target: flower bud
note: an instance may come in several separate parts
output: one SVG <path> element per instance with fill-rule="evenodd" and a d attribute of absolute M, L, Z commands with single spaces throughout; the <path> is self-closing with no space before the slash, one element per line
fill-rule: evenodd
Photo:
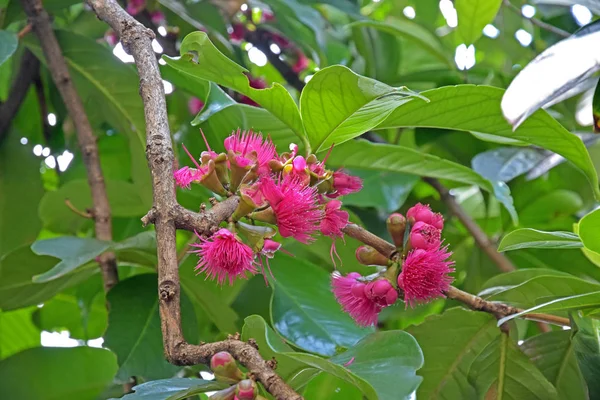
<path fill-rule="evenodd" d="M 417 221 L 411 230 L 410 237 L 410 242 L 411 248 L 416 249 L 421 249 L 426 250 L 435 249 L 439 247 L 441 242 L 441 233 L 439 229 L 433 226 L 423 222 Z"/>
<path fill-rule="evenodd" d="M 236 399 L 241 400 L 254 400 L 258 393 L 258 388 L 255 382 L 249 379 L 241 380 L 237 385 L 235 393 L 236 393 Z"/>
<path fill-rule="evenodd" d="M 366 265 L 375 265 L 388 266 L 388 259 L 372 247 L 364 245 L 358 247 L 355 253 L 357 259 L 361 264 Z"/>
<path fill-rule="evenodd" d="M 268 258 L 273 258 L 276 251 L 277 251 L 282 247 L 281 243 L 274 241 L 270 239 L 265 239 L 263 245 L 262 249 L 260 253 Z"/>
<path fill-rule="evenodd" d="M 207 164 L 207 169 L 200 179 L 200 183 L 207 188 L 213 192 L 223 196 L 227 193 L 217 175 L 216 170 L 216 165 L 214 160 L 209 160 Z"/>
<path fill-rule="evenodd" d="M 214 373 L 217 380 L 220 381 L 233 383 L 238 382 L 243 379 L 243 372 L 239 369 L 235 360 L 228 352 L 223 351 L 215 354 L 211 359 L 210 366 Z"/>
<path fill-rule="evenodd" d="M 433 226 L 440 230 L 443 229 L 443 225 L 444 221 L 442 215 L 438 213 L 434 213 L 431 209 L 429 205 L 424 205 L 418 202 L 416 205 L 410 208 L 407 212 L 407 218 L 412 222 L 423 222 Z"/>
<path fill-rule="evenodd" d="M 404 238 L 407 220 L 402 214 L 398 213 L 394 213 L 389 216 L 386 222 L 388 231 L 390 234 L 396 247 L 402 248 L 404 244 Z"/>
<path fill-rule="evenodd" d="M 397 291 L 390 282 L 386 279 L 378 279 L 368 283 L 364 288 L 364 293 L 366 297 L 381 306 L 384 307 L 394 304 L 398 297 Z"/>
<path fill-rule="evenodd" d="M 233 385 L 227 388 L 216 392 L 212 395 L 210 396 L 210 400 L 234 400 L 235 398 L 235 392 L 237 385 Z"/>

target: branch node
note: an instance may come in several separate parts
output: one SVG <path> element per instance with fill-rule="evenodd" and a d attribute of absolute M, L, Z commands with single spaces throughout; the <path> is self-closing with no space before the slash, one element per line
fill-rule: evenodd
<path fill-rule="evenodd" d="M 251 346 L 257 350 L 259 350 L 259 347 L 255 339 L 251 338 L 249 339 L 248 339 L 247 343 Z"/>
<path fill-rule="evenodd" d="M 266 365 L 273 370 L 275 370 L 277 367 L 277 362 L 275 358 L 276 357 L 272 357 L 272 359 L 266 361 Z"/>
<path fill-rule="evenodd" d="M 152 207 L 145 216 L 141 218 L 142 223 L 143 227 L 145 227 L 150 224 L 155 222 L 155 217 L 156 219 L 155 213 L 156 215 L 156 209 L 153 207 Z"/>
<path fill-rule="evenodd" d="M 159 289 L 159 295 L 161 300 L 167 302 L 171 301 L 177 293 L 177 289 L 176 285 L 173 281 L 167 280 L 162 282 L 161 283 Z"/>

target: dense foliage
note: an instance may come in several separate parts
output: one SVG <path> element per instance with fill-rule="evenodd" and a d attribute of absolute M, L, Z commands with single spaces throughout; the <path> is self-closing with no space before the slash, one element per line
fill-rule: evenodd
<path fill-rule="evenodd" d="M 176 162 L 174 177 L 179 204 L 192 211 L 205 210 L 236 195 L 242 198 L 233 215 L 209 233 L 177 230 L 182 330 L 188 343 L 216 342 L 236 333 L 255 344 L 277 374 L 306 399 L 600 399 L 600 223 L 598 174 L 600 150 L 596 137 L 600 107 L 597 71 L 600 5 L 587 0 L 324 0 L 198 1 L 174 0 L 120 1 L 127 12 L 156 33 L 154 44 L 164 84 Z M 0 0 L 0 119 L 0 170 L 0 398 L 12 399 L 219 399 L 273 398 L 261 383 L 228 353 L 216 353 L 209 365 L 175 366 L 165 360 L 159 310 L 155 227 L 139 221 L 153 206 L 153 186 L 146 158 L 146 127 L 137 71 L 116 34 L 79 0 L 45 0 L 60 47 L 95 134 L 112 215 L 112 241 L 99 240 L 94 233 L 93 200 L 75 127 L 51 74 L 39 39 L 32 33 L 20 0 Z M 105 252 L 115 252 L 120 282 L 105 293 L 98 262 Z M 352 223 L 391 243 L 391 255 L 348 230 Z M 506 308 L 491 309 L 449 293 L 455 287 Z M 24 71 L 35 71 L 23 88 Z"/>

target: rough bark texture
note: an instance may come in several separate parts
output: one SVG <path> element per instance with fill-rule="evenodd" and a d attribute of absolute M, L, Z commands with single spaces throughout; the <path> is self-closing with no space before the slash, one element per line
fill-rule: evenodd
<path fill-rule="evenodd" d="M 143 219 L 144 223 L 154 222 L 156 228 L 158 257 L 159 303 L 163 341 L 166 358 L 172 363 L 178 365 L 208 364 L 212 355 L 220 351 L 228 351 L 253 374 L 275 398 L 298 400 L 302 398 L 274 372 L 252 344 L 243 342 L 234 337 L 224 341 L 199 345 L 186 343 L 181 330 L 180 297 L 180 286 L 175 236 L 177 227 L 202 232 L 208 232 L 235 210 L 238 199 L 234 197 L 214 207 L 209 211 L 199 214 L 184 209 L 177 203 L 174 189 L 173 166 L 174 158 L 168 120 L 164 91 L 157 60 L 150 44 L 155 34 L 126 13 L 114 0 L 88 0 L 88 4 L 93 8 L 98 17 L 108 23 L 121 39 L 125 50 L 134 56 L 140 80 L 140 93 L 144 104 L 147 139 L 146 153 L 152 177 L 154 204 L 152 210 Z"/>
<path fill-rule="evenodd" d="M 95 231 L 97 239 L 112 241 L 112 223 L 110 209 L 104 180 L 100 164 L 96 139 L 86 114 L 81 99 L 76 91 L 64 58 L 57 40 L 54 34 L 49 16 L 42 6 L 41 0 L 21 0 L 22 4 L 31 24 L 33 31 L 39 40 L 52 77 L 60 93 L 69 114 L 76 128 L 78 141 L 86 169 L 88 182 L 90 186 L 93 202 L 93 216 L 95 220 Z M 103 276 L 104 288 L 106 292 L 118 282 L 118 276 L 115 255 L 111 253 L 104 253 L 99 258 L 99 262 Z"/>

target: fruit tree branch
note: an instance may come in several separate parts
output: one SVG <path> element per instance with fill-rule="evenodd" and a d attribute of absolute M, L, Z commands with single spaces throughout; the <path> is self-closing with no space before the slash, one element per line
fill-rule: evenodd
<path fill-rule="evenodd" d="M 146 152 L 152 179 L 154 202 L 152 210 L 143 220 L 144 223 L 154 222 L 156 230 L 158 259 L 159 291 L 159 305 L 165 355 L 171 363 L 179 365 L 190 365 L 200 363 L 209 363 L 211 356 L 220 351 L 228 351 L 253 374 L 275 398 L 298 400 L 302 398 L 280 378 L 261 356 L 252 341 L 249 343 L 243 342 L 234 337 L 220 342 L 198 345 L 189 344 L 184 339 L 181 327 L 180 300 L 180 287 L 175 235 L 178 226 L 189 229 L 194 222 L 198 231 L 206 231 L 218 219 L 228 213 L 233 213 L 237 199 L 227 200 L 204 214 L 198 214 L 185 210 L 177 203 L 174 189 L 173 166 L 174 158 L 168 120 L 164 90 L 157 61 L 151 43 L 155 33 L 143 26 L 121 8 L 115 0 L 86 0 L 99 18 L 109 24 L 121 39 L 124 49 L 134 57 L 140 80 L 140 92 L 144 105 L 147 142 Z"/>
<path fill-rule="evenodd" d="M 93 213 L 95 221 L 95 232 L 98 240 L 112 241 L 112 225 L 111 214 L 104 179 L 101 168 L 96 141 L 93 131 L 84 109 L 81 99 L 76 91 L 60 47 L 53 30 L 49 16 L 42 6 L 41 0 L 20 0 L 34 32 L 40 41 L 42 50 L 47 61 L 49 71 L 58 89 L 69 114 L 74 123 L 77 133 L 77 138 L 86 168 L 88 181 L 91 191 L 93 202 Z M 105 291 L 107 291 L 118 282 L 118 277 L 116 261 L 114 253 L 104 253 L 99 258 L 99 262 L 102 273 Z"/>

